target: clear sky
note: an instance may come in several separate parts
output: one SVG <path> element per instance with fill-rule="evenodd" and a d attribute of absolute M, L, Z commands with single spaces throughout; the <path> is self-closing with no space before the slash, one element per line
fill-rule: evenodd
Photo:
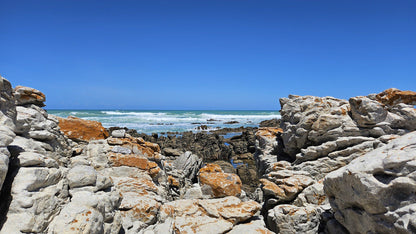
<path fill-rule="evenodd" d="M 391 87 L 416 91 L 416 0 L 410 0 L 283 0 L 164 0 L 133 1 L 45 0 L 0 0 L 0 74 L 16 85 L 30 86 L 43 91 L 47 97 L 47 108 L 99 109 L 280 109 L 278 99 L 289 94 L 327 96 L 345 98 L 379 92 Z"/>

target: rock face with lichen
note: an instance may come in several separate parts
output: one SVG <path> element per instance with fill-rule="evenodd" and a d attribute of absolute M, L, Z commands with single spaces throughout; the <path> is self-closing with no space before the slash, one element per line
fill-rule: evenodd
<path fill-rule="evenodd" d="M 296 232 L 309 233 L 325 232 L 330 233 L 340 233 L 348 231 L 361 233 L 370 232 L 383 232 L 382 229 L 374 229 L 374 225 L 369 223 L 370 228 L 357 231 L 356 223 L 366 219 L 352 216 L 350 212 L 342 212 L 346 209 L 367 196 L 357 190 L 357 195 L 350 205 L 344 203 L 343 196 L 332 198 L 333 193 L 347 197 L 351 195 L 346 187 L 352 186 L 344 181 L 331 179 L 332 188 L 326 188 L 324 193 L 323 180 L 327 174 L 338 169 L 342 170 L 352 161 L 370 152 L 375 152 L 394 139 L 409 132 L 416 130 L 416 110 L 413 106 L 416 102 L 416 92 L 402 91 L 395 89 L 390 89 L 381 93 L 355 97 L 345 100 L 328 97 L 299 96 L 291 95 L 287 98 L 280 99 L 281 107 L 281 130 L 274 134 L 272 128 L 263 128 L 257 132 L 257 150 L 255 157 L 259 172 L 263 177 L 260 179 L 264 202 L 264 214 L 267 218 L 266 224 L 272 231 L 284 233 L 292 233 Z M 386 193 L 386 199 L 396 200 L 393 193 Z M 362 217 L 367 215 L 374 217 L 373 222 L 377 222 L 375 216 L 371 216 L 371 210 L 369 214 L 361 212 Z M 411 198 L 403 197 L 406 203 L 414 203 Z M 371 192 L 373 188 L 364 187 L 360 185 L 362 189 Z M 338 204 L 338 208 L 332 209 L 328 201 L 329 195 L 332 207 Z M 401 215 L 407 216 L 413 212 L 408 210 Z M 392 160 L 390 165 L 385 167 L 393 167 L 396 160 Z M 305 223 L 305 216 L 310 220 Z M 387 203 L 379 206 L 385 207 Z M 411 183 L 404 186 L 410 187 Z M 325 186 L 329 186 L 327 180 Z"/>
<path fill-rule="evenodd" d="M 67 118 L 58 118 L 60 127 L 62 132 L 70 139 L 76 141 L 86 141 L 95 140 L 106 139 L 109 135 L 107 131 L 100 122 L 96 121 L 89 120 L 85 120 L 75 117 L 71 116 Z"/>
<path fill-rule="evenodd" d="M 390 89 L 380 93 L 343 100 L 330 97 L 293 96 L 281 99 L 281 121 L 270 121 L 255 133 L 247 133 L 229 140 L 227 146 L 222 138 L 207 136 L 185 142 L 181 150 L 169 148 L 177 138 L 162 142 L 167 148 L 132 135 L 124 129 L 113 129 L 110 135 L 99 122 L 82 120 L 77 118 L 58 118 L 47 113 L 43 108 L 46 95 L 36 89 L 20 86 L 14 89 L 6 79 L 0 77 L 0 213 L 0 233 L 299 233 L 416 233 L 415 182 L 416 128 L 416 92 Z M 203 159 L 211 162 L 218 159 L 255 160 L 257 174 L 261 177 L 257 182 L 257 176 L 247 164 L 234 168 L 229 162 L 219 161 L 205 165 Z M 255 191 L 248 197 L 241 181 L 250 181 Z M 196 149 L 204 155 L 198 155 L 188 149 Z"/>
<path fill-rule="evenodd" d="M 190 152 L 181 153 L 177 158 L 164 157 L 158 144 L 148 142 L 139 137 L 133 137 L 121 129 L 112 132 L 111 137 L 100 123 L 71 117 L 66 119 L 49 115 L 43 108 L 46 95 L 38 90 L 21 86 L 14 89 L 6 79 L 0 78 L 1 97 L 0 102 L 0 172 L 1 198 L 0 205 L 2 216 L 0 223 L 0 233 L 149 233 L 179 232 L 218 233 L 225 231 L 232 231 L 235 226 L 239 230 L 245 225 L 259 233 L 268 232 L 264 222 L 258 214 L 262 205 L 242 195 L 241 182 L 238 176 L 234 174 L 219 172 L 214 175 L 218 177 L 218 182 L 209 185 L 212 190 L 211 195 L 203 194 L 204 188 L 208 184 L 199 171 L 203 165 L 201 158 Z M 232 183 L 227 184 L 230 176 Z"/>

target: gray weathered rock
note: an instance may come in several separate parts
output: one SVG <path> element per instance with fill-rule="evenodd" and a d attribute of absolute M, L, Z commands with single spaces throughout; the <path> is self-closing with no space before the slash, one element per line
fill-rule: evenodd
<path fill-rule="evenodd" d="M 183 171 L 185 177 L 191 179 L 189 180 L 193 180 L 196 176 L 199 170 L 202 165 L 202 159 L 201 159 L 196 155 L 192 154 L 192 152 L 188 151 L 187 151 L 178 158 L 173 162 L 173 167 L 174 165 L 175 169 Z"/>
<path fill-rule="evenodd" d="M 112 147 L 111 151 L 115 153 L 127 154 L 131 154 L 133 152 L 129 149 L 124 147 L 119 146 L 116 146 Z"/>
<path fill-rule="evenodd" d="M 111 137 L 120 138 L 124 138 L 126 135 L 126 130 L 124 129 L 119 129 L 117 130 L 113 130 L 111 134 L 113 136 Z"/>
<path fill-rule="evenodd" d="M 80 165 L 74 167 L 70 169 L 67 176 L 68 182 L 70 188 L 74 188 L 86 186 L 90 185 L 94 186 L 96 183 L 97 177 L 97 173 L 94 169 L 93 167 L 89 166 Z"/>
<path fill-rule="evenodd" d="M 327 175 L 324 182 L 324 188 L 335 214 L 335 218 L 352 233 L 414 233 L 416 230 L 416 159 L 416 132 L 412 132 L 396 139 L 386 145 L 352 161 L 349 165 Z"/>
<path fill-rule="evenodd" d="M 291 205 L 279 205 L 274 208 L 268 211 L 267 222 L 269 228 L 273 231 L 277 233 L 287 234 L 292 233 L 302 233 L 313 234 L 318 233 L 318 230 L 320 222 L 320 215 L 321 211 L 319 207 L 312 205 L 308 205 L 304 207 L 299 207 Z"/>

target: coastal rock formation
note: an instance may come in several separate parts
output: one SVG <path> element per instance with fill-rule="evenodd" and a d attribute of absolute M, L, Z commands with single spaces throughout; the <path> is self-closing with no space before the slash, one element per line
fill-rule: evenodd
<path fill-rule="evenodd" d="M 391 141 L 386 145 L 366 154 L 363 156 L 354 160 L 348 165 L 327 175 L 324 182 L 324 188 L 333 209 L 336 220 L 346 227 L 350 233 L 416 233 L 416 132 L 412 132 Z"/>
<path fill-rule="evenodd" d="M 106 139 L 109 135 L 107 131 L 100 122 L 90 120 L 86 120 L 71 116 L 67 118 L 58 118 L 59 122 L 59 126 L 66 136 L 70 139 L 76 141 L 86 141 L 95 140 Z"/>
<path fill-rule="evenodd" d="M 0 91 L 1 89 L 0 98 L 0 192 L 1 190 L 8 171 L 9 165 L 9 160 L 10 154 L 6 147 L 13 142 L 15 135 L 14 131 L 15 129 L 16 114 L 15 99 L 13 95 L 13 90 L 10 82 L 0 76 Z"/>
<path fill-rule="evenodd" d="M 415 92 L 390 89 L 376 95 L 353 97 L 348 101 L 329 97 L 291 96 L 281 99 L 282 115 L 280 126 L 262 127 L 256 132 L 251 130 L 227 139 L 217 134 L 197 134 L 185 133 L 180 137 L 139 136 L 126 129 L 110 129 L 111 137 L 99 123 L 75 119 L 59 119 L 50 115 L 43 109 L 45 97 L 39 90 L 20 86 L 14 89 L 6 79 L 0 77 L 0 198 L 0 233 L 239 233 L 385 233 L 389 232 L 416 233 L 415 215 L 416 193 L 415 161 L 416 143 L 416 127 Z"/>
<path fill-rule="evenodd" d="M 352 220 L 354 216 L 339 210 L 350 208 L 358 204 L 353 202 L 364 198 L 357 195 L 348 207 L 343 206 L 344 201 L 342 196 L 352 196 L 342 187 L 351 185 L 339 180 L 329 180 L 332 186 L 339 185 L 331 189 L 332 193 L 325 194 L 322 183 L 327 174 L 347 165 L 355 159 L 367 153 L 382 147 L 393 139 L 416 129 L 416 110 L 414 106 L 415 96 L 413 92 L 391 89 L 378 94 L 372 94 L 365 96 L 353 97 L 349 101 L 330 97 L 297 96 L 291 95 L 287 98 L 280 99 L 282 108 L 281 129 L 277 132 L 272 128 L 262 128 L 256 134 L 257 140 L 255 157 L 259 172 L 264 203 L 263 214 L 267 217 L 266 224 L 271 230 L 284 233 L 300 232 L 305 233 L 315 233 L 321 231 L 330 233 L 335 231 L 346 232 L 344 225 L 349 231 L 362 233 L 368 230 L 358 230 L 355 223 L 363 219 L 357 218 Z M 386 195 L 386 199 L 397 200 L 393 192 Z M 328 201 L 328 195 L 332 200 L 331 205 L 338 205 L 333 212 Z M 340 197 L 337 204 L 333 200 L 333 193 Z M 361 186 L 364 191 L 371 192 L 373 188 L 365 188 Z M 376 230 L 373 224 L 369 224 L 373 229 L 368 228 L 369 232 Z M 405 197 L 406 202 L 413 204 L 412 200 Z M 392 160 L 388 167 L 392 167 L 396 160 Z M 388 173 L 378 178 L 388 177 Z M 403 229 L 411 230 L 411 225 Z M 309 217 L 309 221 L 305 222 L 305 217 Z M 379 206 L 387 207 L 387 203 Z M 354 210 L 363 215 L 367 214 Z M 359 194 L 365 194 L 355 190 Z M 406 216 L 412 212 L 409 210 Z"/>

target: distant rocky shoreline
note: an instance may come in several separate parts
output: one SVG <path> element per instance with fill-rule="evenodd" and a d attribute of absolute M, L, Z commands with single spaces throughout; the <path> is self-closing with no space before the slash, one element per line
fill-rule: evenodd
<path fill-rule="evenodd" d="M 0 76 L 0 233 L 392 233 L 416 233 L 416 92 L 389 89 L 377 94 L 354 97 L 346 100 L 329 97 L 299 96 L 293 95 L 280 99 L 281 119 L 265 121 L 257 128 L 224 129 L 208 132 L 154 135 L 140 134 L 133 130 L 121 128 L 105 128 L 98 122 L 71 117 L 57 118 L 43 109 L 46 96 L 38 90 L 21 86 L 13 88 L 9 81 Z M 224 135 L 236 132 L 240 133 L 226 139 Z"/>

